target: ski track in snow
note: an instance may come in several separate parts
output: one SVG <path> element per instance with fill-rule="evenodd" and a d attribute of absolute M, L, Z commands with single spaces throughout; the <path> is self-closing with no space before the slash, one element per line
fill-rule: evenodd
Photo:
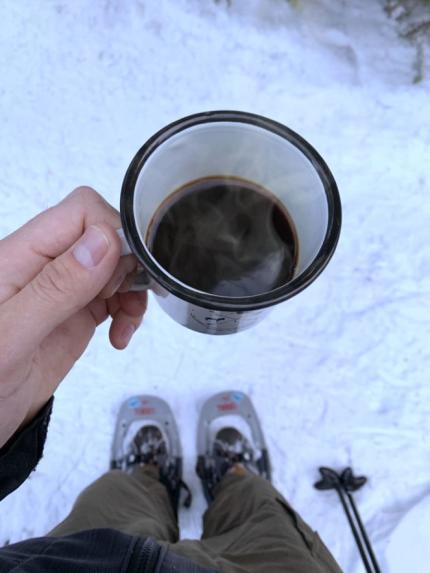
<path fill-rule="evenodd" d="M 3 13 L 0 41 L 0 113 L 2 129 L 0 164 L 0 233 L 7 234 L 80 184 L 92 185 L 117 207 L 122 177 L 134 153 L 156 129 L 186 114 L 209 109 L 242 109 L 266 115 L 286 124 L 307 138 L 326 159 L 338 182 L 344 207 L 343 231 L 335 257 L 321 277 L 301 295 L 277 308 L 262 324 L 249 331 L 229 337 L 209 337 L 188 331 L 168 319 L 152 300 L 144 324 L 124 353 L 113 350 L 107 342 L 107 324 L 100 328 L 88 350 L 58 390 L 44 458 L 29 480 L 0 505 L 0 544 L 44 534 L 67 514 L 79 491 L 107 469 L 115 418 L 121 401 L 134 393 L 154 393 L 170 401 L 180 425 L 185 453 L 186 478 L 195 496 L 193 511 L 181 511 L 182 538 L 199 535 L 204 502 L 194 470 L 196 425 L 200 405 L 210 394 L 230 387 L 249 393 L 262 419 L 272 456 L 275 483 L 325 541 L 346 572 L 362 570 L 348 526 L 335 493 L 318 493 L 312 488 L 320 464 L 340 468 L 348 465 L 371 478 L 356 498 L 381 562 L 390 533 L 410 506 L 429 492 L 430 405 L 428 327 L 430 304 L 429 200 L 429 82 L 412 86 L 414 49 L 397 38 L 394 26 L 377 3 L 308 0 L 295 7 L 277 0 L 234 0 L 231 6 L 206 0 L 105 0 L 93 3 L 56 1 L 8 4 Z"/>

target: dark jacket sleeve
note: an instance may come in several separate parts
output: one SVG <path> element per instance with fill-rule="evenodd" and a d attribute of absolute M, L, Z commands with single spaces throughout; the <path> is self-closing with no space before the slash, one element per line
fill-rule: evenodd
<path fill-rule="evenodd" d="M 0 450 L 0 500 L 5 497 L 20 486 L 27 478 L 33 469 L 35 468 L 42 456 L 50 417 L 53 403 L 53 398 L 51 398 L 29 425 L 15 434 Z"/>
<path fill-rule="evenodd" d="M 218 573 L 200 566 L 181 556 L 175 554 L 160 545 L 151 538 L 141 539 L 110 529 L 96 529 L 83 531 L 72 535 L 56 538 L 47 537 L 32 539 L 5 547 L 0 550 L 0 573 L 24 571 L 28 573 L 87 573 L 91 572 L 106 573 Z"/>

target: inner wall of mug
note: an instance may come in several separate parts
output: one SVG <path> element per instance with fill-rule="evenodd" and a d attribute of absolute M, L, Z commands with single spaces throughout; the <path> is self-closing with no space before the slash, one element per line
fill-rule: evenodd
<path fill-rule="evenodd" d="M 193 126 L 169 138 L 153 151 L 145 163 L 137 179 L 134 195 L 134 214 L 141 241 L 145 246 L 148 228 L 154 214 L 166 198 L 180 187 L 194 180 L 211 176 L 229 176 L 240 177 L 254 182 L 271 192 L 284 204 L 294 223 L 299 243 L 299 256 L 294 278 L 298 277 L 313 262 L 323 243 L 328 225 L 328 204 L 323 184 L 316 170 L 308 158 L 291 142 L 276 134 L 257 126 L 235 122 L 217 122 Z"/>

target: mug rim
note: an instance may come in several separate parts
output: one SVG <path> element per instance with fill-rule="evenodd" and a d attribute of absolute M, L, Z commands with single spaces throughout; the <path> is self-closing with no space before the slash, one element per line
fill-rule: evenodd
<path fill-rule="evenodd" d="M 311 284 L 324 270 L 334 253 L 340 236 L 342 213 L 340 197 L 336 182 L 328 166 L 318 152 L 301 136 L 281 123 L 257 114 L 239 111 L 220 110 L 196 113 L 170 123 L 151 136 L 137 152 L 131 162 L 125 174 L 121 190 L 120 209 L 122 224 L 126 238 L 133 253 L 152 278 L 169 292 L 186 301 L 195 305 L 215 310 L 243 311 L 264 308 L 277 304 L 294 296 Z M 155 150 L 174 135 L 197 125 L 217 122 L 226 122 L 248 124 L 262 128 L 285 139 L 305 155 L 316 171 L 322 183 L 327 200 L 328 212 L 327 229 L 321 246 L 313 261 L 302 273 L 288 283 L 265 293 L 255 295 L 238 297 L 227 297 L 199 291 L 176 280 L 150 257 L 138 231 L 133 211 L 135 189 L 138 177 L 146 162 Z"/>

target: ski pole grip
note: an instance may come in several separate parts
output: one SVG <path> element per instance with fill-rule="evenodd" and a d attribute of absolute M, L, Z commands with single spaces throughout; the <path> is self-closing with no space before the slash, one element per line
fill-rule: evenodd
<path fill-rule="evenodd" d="M 151 289 L 151 280 L 148 274 L 142 265 L 138 264 L 137 271 L 132 285 L 129 290 L 132 291 L 145 291 Z M 121 242 L 121 256 L 133 254 L 128 243 L 122 228 L 118 228 L 116 232 Z"/>

